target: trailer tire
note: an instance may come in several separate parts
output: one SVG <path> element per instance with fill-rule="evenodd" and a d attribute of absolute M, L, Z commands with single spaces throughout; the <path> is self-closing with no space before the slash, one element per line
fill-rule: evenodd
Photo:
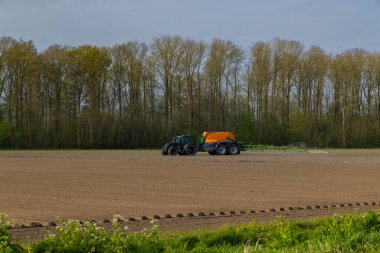
<path fill-rule="evenodd" d="M 228 147 L 228 154 L 231 155 L 238 155 L 240 153 L 239 146 L 237 144 L 233 143 Z"/>
<path fill-rule="evenodd" d="M 226 155 L 228 151 L 227 150 L 227 146 L 225 144 L 221 143 L 217 145 L 216 150 L 216 154 L 219 155 Z"/>

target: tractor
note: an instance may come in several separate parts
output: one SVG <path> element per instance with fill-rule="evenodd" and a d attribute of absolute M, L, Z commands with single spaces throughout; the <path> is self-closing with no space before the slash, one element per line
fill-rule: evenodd
<path fill-rule="evenodd" d="M 182 135 L 181 136 L 177 136 L 172 139 L 172 141 L 167 143 L 162 147 L 161 152 L 162 155 L 167 155 L 174 156 L 178 154 L 179 155 L 194 155 L 197 153 L 197 149 L 195 144 L 192 141 L 190 136 Z"/>
<path fill-rule="evenodd" d="M 236 142 L 235 137 L 231 132 L 204 132 L 202 136 L 198 141 L 198 145 L 195 145 L 192 141 L 190 136 L 184 135 L 177 136 L 172 139 L 172 141 L 167 143 L 162 147 L 161 152 L 162 155 L 195 155 L 199 151 L 207 152 L 211 155 L 236 155 L 240 154 L 240 151 L 244 150 L 244 146 L 240 143 Z"/>

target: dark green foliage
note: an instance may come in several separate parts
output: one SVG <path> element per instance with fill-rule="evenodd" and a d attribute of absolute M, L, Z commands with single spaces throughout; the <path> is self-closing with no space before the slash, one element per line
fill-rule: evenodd
<path fill-rule="evenodd" d="M 10 127 L 9 126 L 7 122 L 0 120 L 0 147 L 6 147 L 10 145 L 11 135 Z"/>
<path fill-rule="evenodd" d="M 237 117 L 234 132 L 235 130 L 237 135 L 238 133 L 239 140 L 244 141 L 242 140 L 248 141 L 250 141 L 245 144 L 254 144 L 252 143 L 255 138 L 255 131 L 253 122 L 250 116 L 246 113 L 243 113 Z"/>

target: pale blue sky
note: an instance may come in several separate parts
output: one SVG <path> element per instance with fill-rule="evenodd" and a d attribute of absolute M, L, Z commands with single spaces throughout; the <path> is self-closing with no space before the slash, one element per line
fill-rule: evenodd
<path fill-rule="evenodd" d="M 328 52 L 337 53 L 348 49 L 357 47 L 372 51 L 380 51 L 380 0 L 234 0 L 91 0 L 0 0 L 0 36 L 7 35 L 17 39 L 32 40 L 40 51 L 53 44 L 74 45 L 89 44 L 101 46 L 110 46 L 133 40 L 137 40 L 150 43 L 154 37 L 168 34 L 181 36 L 209 42 L 214 38 L 227 39 L 232 41 L 246 49 L 253 43 L 259 41 L 269 41 L 276 37 L 301 41 L 307 47 L 313 44 L 319 45 Z"/>

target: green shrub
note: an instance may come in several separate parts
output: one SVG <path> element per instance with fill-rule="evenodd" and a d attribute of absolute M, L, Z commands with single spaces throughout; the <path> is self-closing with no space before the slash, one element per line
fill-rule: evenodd
<path fill-rule="evenodd" d="M 8 228 L 9 227 L 11 226 L 11 223 L 6 215 L 0 213 L 0 252 L 4 253 L 23 252 L 24 252 L 23 248 L 20 245 L 12 243 Z"/>
<path fill-rule="evenodd" d="M 68 253 L 75 252 L 89 252 L 93 253 L 102 252 L 142 252 L 163 252 L 163 248 L 161 239 L 158 234 L 157 227 L 154 222 L 153 222 L 151 231 L 144 231 L 140 233 L 127 233 L 127 228 L 121 229 L 119 224 L 122 219 L 118 216 L 115 216 L 113 220 L 113 228 L 111 232 L 107 232 L 104 228 L 92 223 L 87 223 L 82 225 L 77 221 L 70 221 L 64 222 L 55 228 L 55 232 L 51 234 L 40 242 L 32 246 L 32 252 L 38 253 L 47 252 L 51 253 L 56 252 Z"/>

